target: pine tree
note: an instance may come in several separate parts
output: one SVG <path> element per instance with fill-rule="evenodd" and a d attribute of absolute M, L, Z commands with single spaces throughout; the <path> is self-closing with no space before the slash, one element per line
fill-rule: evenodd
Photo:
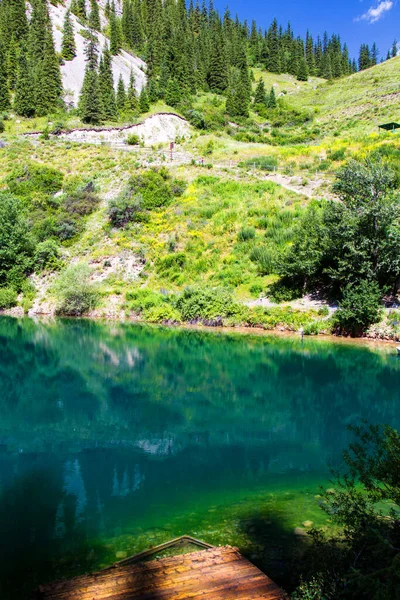
<path fill-rule="evenodd" d="M 112 67 L 112 57 L 106 44 L 101 58 L 99 70 L 99 83 L 104 117 L 111 120 L 116 118 L 117 114 L 117 110 L 113 78 Z"/>
<path fill-rule="evenodd" d="M 212 92 L 221 93 L 225 91 L 228 85 L 228 67 L 222 33 L 220 26 L 218 26 L 214 34 L 214 39 L 212 43 L 207 80 L 209 87 Z"/>
<path fill-rule="evenodd" d="M 16 113 L 21 116 L 28 117 L 34 116 L 35 112 L 35 93 L 33 77 L 29 68 L 25 48 L 21 48 L 18 60 L 18 67 L 13 107 Z"/>
<path fill-rule="evenodd" d="M 262 79 L 260 79 L 255 91 L 254 102 L 255 105 L 262 105 L 267 106 L 267 98 L 265 89 L 265 85 Z"/>
<path fill-rule="evenodd" d="M 165 96 L 165 101 L 169 106 L 176 107 L 180 103 L 181 99 L 181 92 L 179 84 L 173 79 L 169 79 L 166 89 Z"/>
<path fill-rule="evenodd" d="M 6 59 L 5 54 L 3 46 L 0 46 L 0 111 L 8 110 L 10 107 L 10 97 L 7 78 Z"/>
<path fill-rule="evenodd" d="M 68 61 L 73 59 L 76 55 L 76 48 L 75 43 L 74 30 L 70 12 L 71 11 L 67 10 L 64 20 L 64 24 L 62 40 L 62 44 L 61 53 L 63 58 Z"/>
<path fill-rule="evenodd" d="M 101 24 L 100 20 L 99 7 L 97 1 L 98 0 L 90 0 L 89 28 L 90 27 L 92 29 L 96 31 L 100 31 L 101 29 Z"/>
<path fill-rule="evenodd" d="M 119 31 L 119 26 L 116 15 L 114 1 L 112 4 L 110 16 L 109 20 L 110 28 L 110 51 L 112 55 L 116 55 L 120 53 L 121 47 L 121 43 Z"/>
<path fill-rule="evenodd" d="M 267 64 L 267 70 L 274 73 L 281 73 L 280 47 L 279 43 L 278 24 L 275 18 L 267 35 L 267 39 L 269 50 L 269 54 Z"/>
<path fill-rule="evenodd" d="M 307 81 L 308 79 L 308 68 L 306 60 L 304 57 L 302 57 L 299 64 L 299 67 L 297 75 L 297 80 L 300 81 Z"/>
<path fill-rule="evenodd" d="M 120 75 L 118 82 L 116 99 L 117 107 L 118 111 L 121 113 L 124 111 L 126 103 L 126 94 L 124 82 L 123 83 L 122 75 Z"/>
<path fill-rule="evenodd" d="M 139 101 L 139 105 L 140 113 L 144 113 L 149 111 L 150 107 L 147 91 L 145 87 L 143 86 L 140 94 Z"/>
<path fill-rule="evenodd" d="M 322 75 L 325 79 L 330 80 L 333 78 L 332 72 L 332 68 L 331 59 L 329 54 L 327 54 L 325 61 L 325 63 L 323 73 Z"/>
<path fill-rule="evenodd" d="M 391 50 L 391 57 L 393 58 L 397 56 L 398 50 L 397 44 L 397 40 L 395 39 L 393 42 Z"/>
<path fill-rule="evenodd" d="M 18 43 L 14 34 L 13 34 L 11 38 L 6 59 L 6 70 L 8 78 L 8 85 L 10 90 L 14 90 L 16 82 L 18 67 Z"/>
<path fill-rule="evenodd" d="M 78 105 L 80 115 L 84 123 L 97 124 L 101 121 L 103 110 L 101 99 L 101 94 L 97 69 L 98 65 L 98 56 L 97 39 L 94 33 L 90 31 L 90 36 L 87 43 L 86 50 L 86 61 L 85 74 Z"/>
<path fill-rule="evenodd" d="M 238 68 L 232 66 L 230 74 L 230 80 L 227 93 L 226 108 L 226 112 L 233 117 L 246 117 L 249 113 L 249 100 L 248 89 L 242 73 Z"/>
<path fill-rule="evenodd" d="M 275 109 L 277 106 L 277 102 L 275 92 L 273 87 L 272 85 L 268 99 L 267 106 L 271 109 Z"/>
<path fill-rule="evenodd" d="M 136 88 L 135 79 L 132 69 L 131 68 L 129 84 L 126 95 L 125 107 L 128 112 L 135 113 L 137 112 L 139 105 Z"/>
<path fill-rule="evenodd" d="M 84 22 L 86 19 L 86 1 L 84 0 L 72 0 L 70 7 L 71 12 L 79 19 Z"/>
<path fill-rule="evenodd" d="M 62 90 L 61 74 L 59 60 L 54 47 L 52 24 L 49 16 L 47 0 L 34 0 L 32 3 L 32 12 L 29 31 L 28 42 L 28 63 L 33 76 L 35 90 L 36 112 L 39 115 L 44 115 L 56 109 L 58 105 Z"/>

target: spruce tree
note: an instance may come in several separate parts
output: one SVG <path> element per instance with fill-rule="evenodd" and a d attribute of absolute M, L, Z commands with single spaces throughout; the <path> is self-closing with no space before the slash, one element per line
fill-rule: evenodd
<path fill-rule="evenodd" d="M 13 107 L 17 114 L 24 117 L 32 117 L 35 113 L 35 91 L 33 78 L 28 64 L 27 55 L 25 48 L 21 48 L 18 60 L 18 66 Z"/>
<path fill-rule="evenodd" d="M 279 41 L 278 24 L 275 18 L 268 33 L 267 39 L 269 50 L 269 55 L 267 63 L 267 70 L 274 73 L 281 73 L 280 47 Z"/>
<path fill-rule="evenodd" d="M 90 0 L 89 26 L 92 29 L 96 31 L 100 31 L 101 29 L 101 24 L 100 20 L 99 7 L 97 1 L 98 0 Z"/>
<path fill-rule="evenodd" d="M 125 87 L 122 76 L 121 74 L 118 81 L 116 101 L 117 105 L 118 112 L 121 113 L 125 110 L 126 98 L 126 94 Z"/>
<path fill-rule="evenodd" d="M 73 59 L 76 55 L 76 47 L 75 42 L 73 22 L 72 22 L 70 10 L 67 10 L 65 15 L 64 22 L 62 41 L 61 55 L 65 60 L 69 61 Z"/>
<path fill-rule="evenodd" d="M 398 50 L 397 44 L 397 40 L 395 39 L 392 44 L 391 53 L 391 57 L 393 58 L 397 56 Z"/>
<path fill-rule="evenodd" d="M 265 89 L 265 85 L 262 79 L 260 78 L 259 82 L 256 88 L 254 99 L 254 104 L 256 105 L 260 105 L 267 106 L 267 98 Z"/>
<path fill-rule="evenodd" d="M 302 57 L 300 61 L 299 67 L 297 75 L 297 80 L 300 81 L 307 81 L 308 79 L 308 68 L 307 63 L 305 57 Z"/>
<path fill-rule="evenodd" d="M 277 102 L 275 92 L 273 87 L 272 85 L 268 99 L 268 103 L 267 104 L 268 108 L 273 109 L 275 109 L 277 106 Z"/>
<path fill-rule="evenodd" d="M 0 47 L 0 111 L 8 110 L 10 107 L 10 97 L 7 78 L 6 59 L 4 49 L 2 45 Z"/>
<path fill-rule="evenodd" d="M 32 10 L 28 40 L 28 62 L 33 76 L 35 89 L 36 113 L 39 115 L 44 115 L 56 109 L 58 105 L 62 90 L 61 74 L 59 60 L 54 47 L 52 24 L 49 16 L 47 0 L 34 0 L 32 3 Z"/>
<path fill-rule="evenodd" d="M 8 85 L 11 90 L 14 90 L 16 82 L 18 66 L 18 43 L 14 34 L 13 34 L 11 38 L 6 59 L 6 69 L 8 80 Z"/>
<path fill-rule="evenodd" d="M 180 103 L 181 99 L 181 90 L 179 84 L 175 80 L 171 79 L 168 82 L 165 94 L 165 101 L 169 106 L 176 107 Z"/>
<path fill-rule="evenodd" d="M 140 94 L 139 101 L 139 107 L 140 113 L 144 113 L 149 111 L 150 107 L 147 91 L 145 87 L 143 86 Z"/>
<path fill-rule="evenodd" d="M 331 58 L 329 54 L 326 57 L 325 61 L 324 68 L 322 75 L 325 79 L 330 80 L 332 80 L 333 76 L 332 73 L 332 69 Z"/>
<path fill-rule="evenodd" d="M 101 121 L 103 110 L 101 99 L 101 94 L 97 69 L 98 65 L 98 57 L 97 38 L 92 30 L 88 39 L 86 50 L 86 61 L 85 74 L 78 105 L 79 112 L 83 122 L 93 124 L 97 124 Z"/>
<path fill-rule="evenodd" d="M 70 7 L 71 12 L 82 21 L 86 21 L 86 4 L 85 0 L 72 0 Z"/>
<path fill-rule="evenodd" d="M 139 106 L 134 75 L 131 69 L 130 75 L 130 79 L 126 95 L 125 107 L 128 112 L 135 113 L 137 112 Z"/>
<path fill-rule="evenodd" d="M 227 94 L 226 107 L 226 111 L 230 116 L 235 117 L 237 116 L 244 117 L 248 116 L 249 112 L 249 100 L 248 89 L 247 87 L 241 71 L 235 67 L 232 67 L 230 74 L 230 80 Z"/>
<path fill-rule="evenodd" d="M 116 55 L 120 53 L 121 47 L 121 37 L 119 23 L 116 16 L 114 1 L 112 4 L 110 16 L 109 20 L 110 28 L 110 51 L 112 55 Z"/>
<path fill-rule="evenodd" d="M 117 114 L 117 110 L 112 68 L 112 57 L 106 44 L 101 58 L 99 70 L 99 83 L 104 117 L 111 120 L 116 118 Z"/>

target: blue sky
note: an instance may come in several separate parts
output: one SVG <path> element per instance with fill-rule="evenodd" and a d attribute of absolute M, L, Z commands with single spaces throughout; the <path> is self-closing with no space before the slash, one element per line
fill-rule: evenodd
<path fill-rule="evenodd" d="M 391 45 L 394 38 L 400 39 L 400 0 L 333 0 L 228 0 L 214 0 L 214 6 L 223 13 L 228 3 L 232 16 L 238 13 L 241 20 L 247 19 L 250 23 L 254 17 L 260 26 L 267 27 L 275 16 L 284 25 L 290 20 L 295 34 L 304 35 L 308 27 L 313 35 L 322 34 L 326 30 L 330 33 L 338 33 L 348 44 L 351 55 L 357 57 L 360 44 L 364 42 L 371 44 L 376 41 L 381 56 L 386 57 L 387 50 Z"/>

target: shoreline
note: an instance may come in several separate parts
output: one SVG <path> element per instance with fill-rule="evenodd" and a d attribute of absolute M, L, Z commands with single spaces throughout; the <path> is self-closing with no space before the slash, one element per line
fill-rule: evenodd
<path fill-rule="evenodd" d="M 95 313 L 79 316 L 58 316 L 53 313 L 44 313 L 24 314 L 14 309 L 0 310 L 0 317 L 11 317 L 15 319 L 29 318 L 33 321 L 54 322 L 58 320 L 86 320 L 96 322 L 128 324 L 134 324 L 160 328 L 189 330 L 207 333 L 224 334 L 253 335 L 260 337 L 283 337 L 301 340 L 301 332 L 290 330 L 281 327 L 277 327 L 270 329 L 265 329 L 260 327 L 219 325 L 213 326 L 201 324 L 181 323 L 152 323 L 141 319 L 137 316 L 115 315 L 102 315 Z M 395 345 L 399 343 L 395 340 L 366 337 L 354 337 L 320 333 L 315 335 L 304 335 L 304 341 L 311 339 L 339 344 L 347 344 L 368 347 L 385 350 L 396 349 Z"/>

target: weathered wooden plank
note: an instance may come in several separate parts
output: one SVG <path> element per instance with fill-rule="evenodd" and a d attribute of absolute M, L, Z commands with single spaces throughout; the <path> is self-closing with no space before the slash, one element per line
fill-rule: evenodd
<path fill-rule="evenodd" d="M 198 600 L 262 600 L 283 600 L 287 598 L 280 588 L 251 563 L 242 557 L 237 549 L 228 546 L 199 551 L 188 554 L 155 560 L 145 563 L 131 563 L 119 564 L 94 574 L 81 576 L 74 579 L 41 586 L 38 597 L 44 600 Z"/>

